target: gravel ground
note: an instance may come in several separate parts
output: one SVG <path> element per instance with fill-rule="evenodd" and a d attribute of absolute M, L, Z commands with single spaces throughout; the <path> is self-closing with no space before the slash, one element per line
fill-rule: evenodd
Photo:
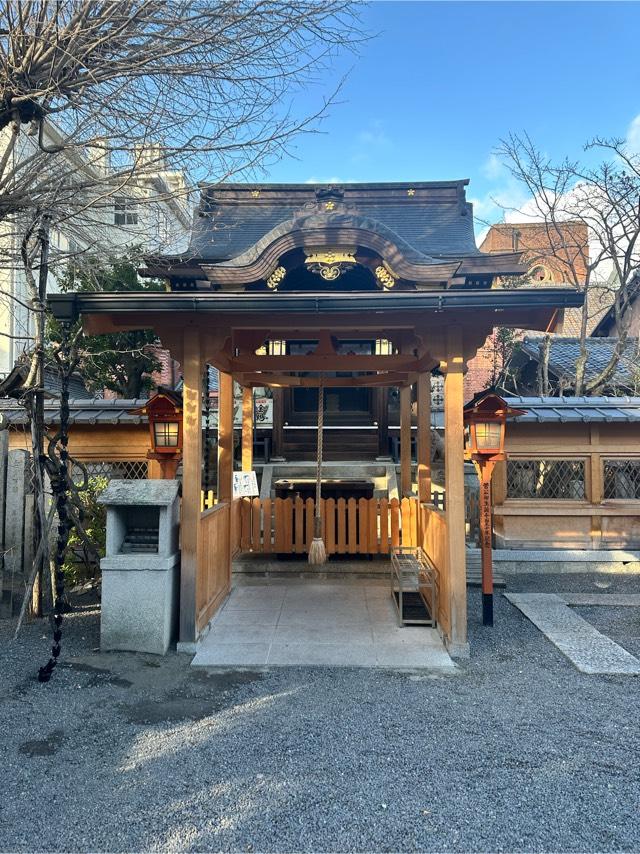
<path fill-rule="evenodd" d="M 238 850 L 243 851 L 639 851 L 638 807 L 640 803 L 638 701 L 640 683 L 635 678 L 587 676 L 579 673 L 508 601 L 496 596 L 496 626 L 492 631 L 479 625 L 480 592 L 470 591 L 470 633 L 473 655 L 454 675 L 339 669 L 298 669 L 219 674 L 189 670 L 187 657 L 98 653 L 98 616 L 90 605 L 64 622 L 63 665 L 48 685 L 37 684 L 33 674 L 47 658 L 48 644 L 41 625 L 29 625 L 15 645 L 0 641 L 3 798 L 0 803 L 0 850 L 22 851 Z M 640 577 L 586 576 L 519 578 L 509 590 L 640 592 Z M 618 642 L 637 630 L 636 608 L 597 617 L 616 629 Z M 579 609 L 588 620 L 599 609 Z"/>

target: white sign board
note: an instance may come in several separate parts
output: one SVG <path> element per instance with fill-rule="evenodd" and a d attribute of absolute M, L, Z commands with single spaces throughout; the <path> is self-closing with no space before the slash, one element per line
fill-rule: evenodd
<path fill-rule="evenodd" d="M 253 470 L 249 472 L 233 472 L 233 498 L 246 497 L 254 497 L 259 495 L 256 474 Z"/>

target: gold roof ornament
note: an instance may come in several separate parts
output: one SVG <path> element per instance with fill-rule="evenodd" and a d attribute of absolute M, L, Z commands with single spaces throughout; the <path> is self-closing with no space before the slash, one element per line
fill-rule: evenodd
<path fill-rule="evenodd" d="M 254 198 L 259 198 L 261 194 L 259 189 L 253 189 L 251 192 L 251 196 Z"/>
<path fill-rule="evenodd" d="M 305 264 L 311 272 L 321 276 L 325 281 L 333 281 L 340 277 L 348 267 L 357 263 L 355 256 L 355 251 L 341 250 L 323 251 L 309 252 L 305 260 Z"/>
<path fill-rule="evenodd" d="M 276 290 L 279 285 L 286 275 L 287 271 L 283 266 L 278 266 L 273 272 L 266 280 L 268 287 L 273 290 Z"/>
<path fill-rule="evenodd" d="M 396 278 L 388 268 L 383 264 L 381 264 L 375 268 L 375 275 L 377 279 L 383 287 L 384 289 L 388 290 L 394 287 L 396 283 Z"/>
<path fill-rule="evenodd" d="M 416 192 L 414 188 L 409 188 L 407 191 L 407 195 L 410 197 L 416 196 L 415 195 Z"/>
<path fill-rule="evenodd" d="M 336 205 L 335 201 L 331 200 L 330 200 L 325 203 L 325 209 L 328 211 L 332 211 L 335 209 Z"/>

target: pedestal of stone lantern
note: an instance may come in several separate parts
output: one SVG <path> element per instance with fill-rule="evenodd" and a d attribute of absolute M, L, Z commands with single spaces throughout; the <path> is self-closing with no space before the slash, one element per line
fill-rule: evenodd
<path fill-rule="evenodd" d="M 178 617 L 179 575 L 179 483 L 174 480 L 112 480 L 99 499 L 107 509 L 106 555 L 101 561 L 102 580 L 101 649 L 165 654 L 176 633 Z"/>

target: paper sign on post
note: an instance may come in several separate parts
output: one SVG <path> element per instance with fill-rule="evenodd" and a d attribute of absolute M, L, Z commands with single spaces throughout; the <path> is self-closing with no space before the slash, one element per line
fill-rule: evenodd
<path fill-rule="evenodd" d="M 256 474 L 253 470 L 249 472 L 233 472 L 233 494 L 234 498 L 245 497 L 253 497 L 259 495 Z"/>

